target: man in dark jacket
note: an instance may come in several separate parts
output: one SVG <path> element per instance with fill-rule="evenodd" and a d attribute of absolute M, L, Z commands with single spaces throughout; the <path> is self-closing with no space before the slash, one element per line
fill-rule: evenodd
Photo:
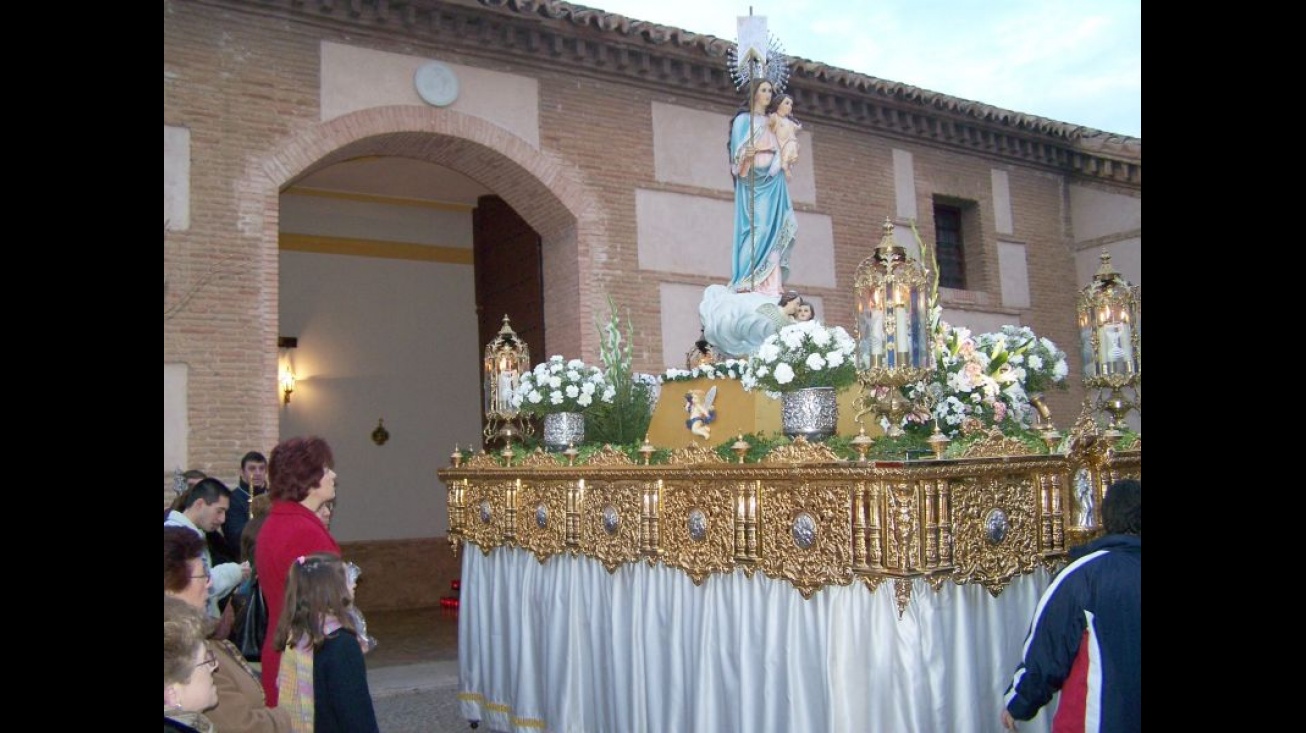
<path fill-rule="evenodd" d="M 1061 694 L 1052 726 L 1053 733 L 1085 732 L 1128 733 L 1141 730 L 1141 481 L 1123 479 L 1109 486 L 1101 509 L 1107 535 L 1070 551 L 1070 564 L 1061 571 L 1040 598 L 1023 650 L 1022 659 L 1004 696 L 1003 725 L 1007 730 L 1016 730 L 1015 720 L 1030 720 L 1059 690 Z"/>
<path fill-rule="evenodd" d="M 240 467 L 240 476 L 237 487 L 232 491 L 231 504 L 222 527 L 222 534 L 225 541 L 224 555 L 233 561 L 239 561 L 241 557 L 241 539 L 245 525 L 250 520 L 250 501 L 267 492 L 267 460 L 261 452 L 251 451 L 242 456 Z"/>

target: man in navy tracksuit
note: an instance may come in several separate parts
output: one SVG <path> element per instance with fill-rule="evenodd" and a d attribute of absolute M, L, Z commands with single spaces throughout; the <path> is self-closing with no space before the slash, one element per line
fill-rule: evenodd
<path fill-rule="evenodd" d="M 1070 551 L 1071 563 L 1060 572 L 1040 599 L 1022 653 L 1022 659 L 1004 696 L 1003 727 L 1015 731 L 1015 720 L 1030 720 L 1060 690 L 1061 694 L 1052 727 L 1053 733 L 1125 733 L 1141 731 L 1141 481 L 1123 479 L 1109 486 L 1101 509 L 1107 535 Z"/>

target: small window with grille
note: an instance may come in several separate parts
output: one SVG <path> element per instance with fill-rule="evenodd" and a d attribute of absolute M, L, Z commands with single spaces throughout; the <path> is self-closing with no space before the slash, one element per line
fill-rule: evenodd
<path fill-rule="evenodd" d="M 957 289 L 966 289 L 965 264 L 962 219 L 962 211 L 959 207 L 940 204 L 934 204 L 934 219 L 936 239 L 936 255 L 939 274 L 939 287 Z"/>

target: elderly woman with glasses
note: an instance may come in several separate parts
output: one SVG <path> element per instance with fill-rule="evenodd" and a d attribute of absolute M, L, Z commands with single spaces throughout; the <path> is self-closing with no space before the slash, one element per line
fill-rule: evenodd
<path fill-rule="evenodd" d="M 218 663 L 213 653 L 205 644 L 206 619 L 203 611 L 178 598 L 164 593 L 164 732 L 173 731 L 184 733 L 213 733 L 216 729 L 202 712 L 219 702 L 213 676 Z"/>
<path fill-rule="evenodd" d="M 288 711 L 268 707 L 258 675 L 246 662 L 236 647 L 230 641 L 209 639 L 205 650 L 217 668 L 211 673 L 212 683 L 216 685 L 216 706 L 206 711 L 207 719 L 222 733 L 279 733 L 292 730 Z M 179 600 L 196 609 L 204 609 L 207 601 L 207 588 L 211 581 L 203 565 L 204 540 L 185 527 L 164 526 L 164 597 Z"/>

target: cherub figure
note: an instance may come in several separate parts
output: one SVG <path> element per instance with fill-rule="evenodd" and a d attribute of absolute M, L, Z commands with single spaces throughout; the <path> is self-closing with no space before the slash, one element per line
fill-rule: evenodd
<path fill-rule="evenodd" d="M 798 161 L 799 153 L 798 132 L 803 125 L 792 117 L 793 100 L 790 95 L 781 93 L 775 96 L 768 108 L 768 122 L 777 139 L 780 154 L 773 164 L 783 169 L 787 180 L 792 179 L 792 168 Z"/>
<path fill-rule="evenodd" d="M 685 408 L 689 416 L 685 422 L 691 433 L 710 441 L 711 430 L 710 425 L 715 420 L 716 414 L 714 403 L 718 388 L 714 385 L 705 394 L 703 390 L 689 390 L 685 396 L 686 403 Z"/>

